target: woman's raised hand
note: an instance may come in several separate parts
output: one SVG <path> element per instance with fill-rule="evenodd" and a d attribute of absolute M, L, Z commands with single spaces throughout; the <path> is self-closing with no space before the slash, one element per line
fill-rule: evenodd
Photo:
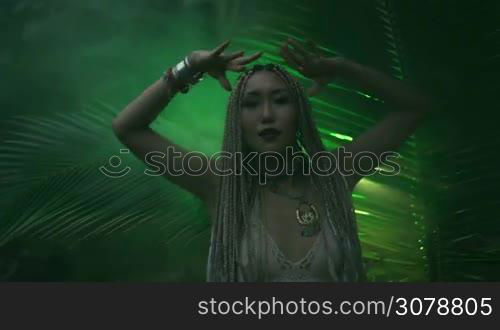
<path fill-rule="evenodd" d="M 339 57 L 329 58 L 323 56 L 315 43 L 309 39 L 305 45 L 304 45 L 292 39 L 288 39 L 282 46 L 280 50 L 280 54 L 289 65 L 298 71 L 304 76 L 314 81 L 313 84 L 307 91 L 310 96 L 317 94 L 321 89 L 334 79 L 342 62 L 343 58 Z"/>
<path fill-rule="evenodd" d="M 218 80 L 223 88 L 228 91 L 231 91 L 231 86 L 226 75 L 226 71 L 242 72 L 246 70 L 245 65 L 255 60 L 261 56 L 263 52 L 258 52 L 249 56 L 244 56 L 244 51 L 239 51 L 227 54 L 223 53 L 230 43 L 229 39 L 212 50 L 197 50 L 188 55 L 188 59 L 190 63 L 195 70 L 205 72 L 214 78 Z"/>

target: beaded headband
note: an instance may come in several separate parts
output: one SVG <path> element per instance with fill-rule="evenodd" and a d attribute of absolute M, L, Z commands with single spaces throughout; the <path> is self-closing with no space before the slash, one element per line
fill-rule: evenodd
<path fill-rule="evenodd" d="M 281 65 L 272 63 L 267 63 L 269 64 L 258 64 L 252 65 L 254 66 L 249 69 L 248 69 L 240 74 L 239 79 L 252 74 L 255 72 L 262 71 L 266 71 L 283 70 L 283 68 Z"/>

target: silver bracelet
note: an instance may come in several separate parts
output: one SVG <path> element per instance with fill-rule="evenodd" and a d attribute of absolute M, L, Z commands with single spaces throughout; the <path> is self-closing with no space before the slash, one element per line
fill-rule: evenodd
<path fill-rule="evenodd" d="M 173 67 L 172 72 L 175 78 L 181 82 L 186 85 L 191 84 L 191 85 L 195 84 L 201 80 L 203 76 L 203 72 L 197 72 L 190 66 L 189 61 L 187 55 L 183 60 Z"/>

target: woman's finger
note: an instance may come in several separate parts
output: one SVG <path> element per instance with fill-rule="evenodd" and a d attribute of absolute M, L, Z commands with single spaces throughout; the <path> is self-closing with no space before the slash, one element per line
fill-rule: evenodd
<path fill-rule="evenodd" d="M 282 54 L 282 56 L 285 60 L 286 63 L 291 67 L 299 71 L 302 71 L 303 69 L 303 67 L 298 64 L 291 58 L 287 55 L 286 54 Z"/>
<path fill-rule="evenodd" d="M 283 53 L 287 56 L 298 66 L 303 66 L 304 60 L 305 59 L 299 56 L 293 51 L 289 48 L 288 43 L 285 43 L 285 44 L 282 48 Z"/>
<path fill-rule="evenodd" d="M 227 40 L 221 44 L 212 51 L 212 55 L 220 55 L 227 47 L 230 43 L 230 40 Z"/>
<path fill-rule="evenodd" d="M 308 48 L 309 47 L 313 53 L 317 56 L 321 56 L 321 52 L 318 47 L 316 43 L 313 40 L 309 39 L 307 41 Z"/>
<path fill-rule="evenodd" d="M 293 56 L 285 47 L 284 45 L 281 49 L 280 53 L 287 63 L 287 64 L 296 69 L 299 70 L 299 68 L 302 68 L 302 63 L 300 59 L 296 57 Z"/>
<path fill-rule="evenodd" d="M 309 58 L 310 56 L 309 52 L 298 42 L 292 39 L 288 39 L 288 43 L 290 43 L 298 53 L 299 53 L 305 58 Z"/>
<path fill-rule="evenodd" d="M 218 80 L 223 88 L 228 91 L 232 91 L 230 90 L 232 89 L 228 79 L 227 78 L 225 73 L 223 73 L 218 76 Z"/>
<path fill-rule="evenodd" d="M 245 51 L 239 51 L 237 52 L 236 52 L 226 55 L 223 56 L 223 59 L 227 61 L 230 61 L 242 56 L 243 56 L 244 52 Z"/>
<path fill-rule="evenodd" d="M 245 66 L 241 65 L 236 64 L 238 63 L 230 62 L 227 67 L 227 70 L 238 72 L 242 72 L 245 71 Z"/>
<path fill-rule="evenodd" d="M 253 55 L 239 58 L 234 61 L 234 62 L 238 64 L 243 65 L 247 64 L 257 59 L 258 58 L 262 55 L 262 52 L 258 52 L 254 54 Z"/>

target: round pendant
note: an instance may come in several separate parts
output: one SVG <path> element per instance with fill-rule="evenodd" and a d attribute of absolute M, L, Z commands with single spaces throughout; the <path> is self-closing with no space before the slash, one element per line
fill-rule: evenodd
<path fill-rule="evenodd" d="M 316 209 L 312 203 L 302 202 L 298 205 L 298 206 L 296 210 L 296 217 L 299 224 L 303 226 L 308 226 L 316 223 L 318 219 L 318 213 Z"/>

